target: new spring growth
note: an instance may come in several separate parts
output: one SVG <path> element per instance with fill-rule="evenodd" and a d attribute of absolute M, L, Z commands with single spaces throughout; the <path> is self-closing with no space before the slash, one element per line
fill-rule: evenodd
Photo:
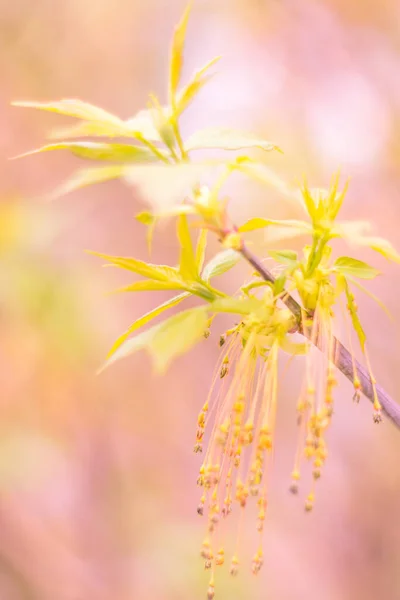
<path fill-rule="evenodd" d="M 333 260 L 331 242 L 337 235 L 337 226 L 332 217 L 333 211 L 337 215 L 338 197 L 343 201 L 343 193 L 337 191 L 337 179 L 333 180 L 332 188 L 325 192 L 314 192 L 305 186 L 302 191 L 307 209 L 318 212 L 319 218 L 314 217 L 313 243 L 305 246 L 301 257 L 289 250 L 272 252 L 274 259 L 281 264 L 279 279 L 273 284 L 256 278 L 243 285 L 236 304 L 236 312 L 243 315 L 240 323 L 220 336 L 221 355 L 207 400 L 198 418 L 202 443 L 209 427 L 209 440 L 198 478 L 202 491 L 198 513 L 207 518 L 207 544 L 212 550 L 215 539 L 222 539 L 216 532 L 221 519 L 226 520 L 236 507 L 240 511 L 254 501 L 257 507 L 256 528 L 260 535 L 260 544 L 253 559 L 252 573 L 258 573 L 263 563 L 262 543 L 268 500 L 268 477 L 271 467 L 274 446 L 276 413 L 279 405 L 278 382 L 278 364 L 286 354 L 304 356 L 304 376 L 296 402 L 298 433 L 290 491 L 297 495 L 303 467 L 309 463 L 313 484 L 304 499 L 305 512 L 310 512 L 314 507 L 317 483 L 320 479 L 328 454 L 326 435 L 334 413 L 334 391 L 338 383 L 335 360 L 338 312 L 344 322 L 353 359 L 354 396 L 359 399 L 361 386 L 355 365 L 351 328 L 355 332 L 365 356 L 374 392 L 373 415 L 375 423 L 381 421 L 381 408 L 365 344 L 365 335 L 359 319 L 354 294 L 350 290 L 350 281 L 356 281 L 356 277 L 370 279 L 379 273 L 374 268 L 356 259 L 345 257 Z M 297 292 L 302 301 L 299 319 L 283 305 L 287 289 Z M 231 574 L 238 573 L 239 550 L 237 546 L 233 551 Z M 292 334 L 300 330 L 306 339 L 302 342 L 294 341 Z M 213 307 L 222 307 L 228 300 L 220 300 Z M 230 309 L 234 313 L 233 303 L 230 299 Z"/>
<path fill-rule="evenodd" d="M 238 575 L 242 551 L 239 532 L 235 546 L 227 548 L 224 533 L 235 511 L 242 524 L 248 504 L 255 504 L 255 527 L 259 537 L 251 564 L 252 573 L 258 574 L 263 564 L 263 541 L 268 514 L 269 484 L 276 442 L 275 422 L 280 402 L 281 365 L 296 356 L 303 366 L 302 378 L 293 388 L 293 412 L 297 415 L 298 435 L 293 444 L 294 461 L 289 486 L 294 495 L 299 493 L 303 471 L 312 471 L 312 486 L 301 493 L 307 513 L 313 509 L 328 453 L 326 433 L 334 417 L 334 393 L 341 377 L 335 366 L 354 383 L 354 401 L 364 392 L 373 402 L 373 421 L 381 422 L 383 400 L 386 414 L 400 427 L 400 412 L 395 402 L 377 388 L 366 345 L 366 336 L 354 292 L 365 292 L 377 300 L 360 282 L 380 275 L 375 268 L 355 257 L 334 255 L 336 238 L 370 249 L 397 263 L 400 256 L 387 240 L 370 234 L 370 226 L 363 221 L 345 222 L 337 220 L 348 188 L 339 189 L 339 176 L 334 176 L 329 189 L 313 189 L 305 182 L 295 190 L 268 168 L 268 153 L 280 151 L 277 145 L 254 133 L 216 128 L 195 131 L 185 140 L 180 131 L 180 118 L 209 80 L 218 57 L 208 62 L 185 82 L 181 81 L 186 30 L 189 14 L 188 8 L 174 32 L 171 46 L 167 105 L 151 94 L 147 108 L 125 120 L 89 103 L 74 99 L 46 103 L 20 102 L 14 104 L 53 112 L 77 119 L 77 124 L 50 132 L 54 142 L 32 152 L 69 151 L 82 160 L 99 164 L 77 171 L 52 197 L 116 178 L 140 190 L 149 208 L 136 216 L 146 229 L 149 249 L 161 218 L 176 218 L 176 233 L 180 255 L 173 265 L 155 264 L 136 258 L 94 253 L 109 264 L 140 277 L 123 287 L 120 292 L 172 292 L 171 297 L 136 319 L 116 341 L 108 354 L 106 366 L 143 348 L 151 355 L 157 372 L 164 373 L 172 361 L 202 340 L 213 344 L 215 328 L 220 351 L 208 394 L 199 411 L 194 436 L 194 451 L 202 458 L 197 481 L 201 489 L 197 512 L 205 521 L 205 537 L 201 551 L 204 566 L 211 574 L 207 595 L 209 600 L 214 599 L 217 570 L 226 567 L 232 576 Z M 275 189 L 283 200 L 296 201 L 305 218 L 281 220 L 252 216 L 238 227 L 232 221 L 223 187 L 233 172 Z M 309 239 L 303 250 L 265 248 L 263 254 L 274 262 L 273 273 L 266 270 L 264 262 L 249 251 L 246 238 L 253 230 L 274 228 L 280 241 L 298 234 Z M 257 275 L 244 282 L 237 294 L 228 295 L 215 281 L 245 258 Z M 212 232 L 221 243 L 222 249 L 206 261 L 207 242 Z M 220 158 L 195 160 L 197 150 L 221 150 Z M 233 320 L 227 332 L 219 329 L 218 314 L 230 314 Z M 358 342 L 365 359 L 365 367 L 356 362 L 354 348 Z M 184 303 L 192 296 L 198 303 L 188 309 Z M 262 151 L 256 160 L 249 154 L 255 148 Z M 240 156 L 228 156 L 230 150 L 240 151 Z M 337 340 L 339 334 L 349 351 Z M 174 307 L 175 315 L 164 315 Z M 268 203 L 261 210 L 268 214 Z"/>

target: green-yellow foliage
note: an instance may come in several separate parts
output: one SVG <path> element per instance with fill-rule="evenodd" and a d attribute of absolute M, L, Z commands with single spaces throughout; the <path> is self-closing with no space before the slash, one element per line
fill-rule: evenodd
<path fill-rule="evenodd" d="M 174 32 L 171 50 L 167 105 L 151 94 L 147 106 L 130 119 L 122 119 L 100 108 L 79 100 L 64 100 L 46 103 L 18 102 L 14 104 L 74 117 L 79 123 L 50 132 L 50 138 L 55 141 L 27 154 L 60 150 L 68 151 L 80 159 L 100 162 L 98 166 L 80 169 L 52 195 L 64 194 L 95 183 L 118 179 L 139 189 L 149 207 L 135 217 L 147 228 L 149 248 L 160 219 L 175 218 L 179 252 L 176 266 L 158 265 L 131 257 L 122 257 L 93 253 L 111 265 L 142 277 L 122 287 L 119 292 L 162 291 L 180 292 L 134 321 L 112 346 L 106 361 L 106 366 L 141 349 L 148 351 L 158 372 L 164 372 L 173 359 L 188 351 L 204 337 L 208 337 L 216 315 L 227 312 L 236 315 L 235 324 L 221 339 L 222 346 L 229 337 L 228 349 L 219 366 L 221 379 L 228 375 L 230 360 L 238 366 L 225 400 L 217 413 L 217 420 L 227 413 L 213 430 L 220 436 L 216 442 L 237 444 L 235 459 L 239 465 L 241 448 L 252 443 L 255 430 L 257 435 L 256 459 L 252 466 L 249 488 L 257 484 L 261 467 L 257 462 L 259 454 L 272 448 L 272 432 L 277 400 L 277 362 L 281 351 L 292 356 L 305 355 L 306 375 L 298 406 L 300 423 L 304 418 L 306 437 L 305 455 L 315 461 L 313 475 L 316 480 L 326 456 L 323 435 L 332 415 L 332 390 L 336 382 L 333 372 L 335 315 L 338 306 L 347 305 L 348 321 L 357 337 L 362 351 L 366 353 L 366 335 L 359 316 L 353 290 L 355 286 L 382 304 L 359 280 L 371 280 L 380 274 L 376 268 L 352 256 L 334 257 L 334 241 L 339 238 L 354 246 L 368 247 L 392 261 L 400 262 L 400 256 L 388 241 L 370 233 L 370 225 L 364 221 L 342 222 L 337 220 L 349 186 L 339 189 L 339 175 L 334 177 L 328 189 L 311 189 L 305 181 L 298 189 L 290 186 L 270 169 L 265 160 L 269 152 L 281 152 L 278 145 L 252 133 L 217 128 L 195 131 L 186 140 L 182 139 L 179 119 L 212 76 L 211 70 L 220 57 L 214 58 L 196 72 L 186 84 L 181 84 L 185 38 L 190 10 L 189 6 Z M 237 227 L 231 222 L 222 188 L 233 173 L 239 173 L 278 191 L 283 200 L 293 203 L 304 212 L 304 219 L 275 219 L 253 216 Z M 258 272 L 244 283 L 236 294 L 230 296 L 214 285 L 214 279 L 233 268 L 246 254 L 246 235 L 256 230 L 274 231 L 274 241 L 302 237 L 309 241 L 302 250 L 266 248 L 268 255 L 276 265 L 276 280 L 261 280 Z M 326 372 L 318 379 L 309 353 L 313 343 L 326 354 Z M 216 234 L 224 248 L 206 262 L 206 246 L 210 231 Z M 198 298 L 198 305 L 166 317 L 164 313 L 194 296 Z M 208 401 L 200 416 L 195 449 L 201 451 Z M 192 160 L 197 150 L 221 149 L 220 158 Z M 288 293 L 300 298 L 300 314 L 292 314 L 286 306 Z M 246 428 L 242 429 L 242 399 L 252 398 Z M 236 498 L 243 507 L 249 493 L 240 481 L 236 489 Z M 198 481 L 206 487 L 214 476 L 204 466 Z M 374 381 L 371 373 L 375 413 L 381 414 Z M 358 398 L 360 384 L 353 357 L 354 388 Z M 259 550 L 252 562 L 256 573 L 263 560 Z M 294 491 L 300 476 L 297 462 L 292 475 Z M 255 426 L 250 415 L 259 414 L 264 420 Z M 314 501 L 313 491 L 307 498 L 306 509 L 310 510 Z M 292 335 L 299 331 L 305 335 L 300 343 Z M 247 153 L 254 148 L 261 158 L 254 158 Z M 206 544 L 203 553 L 208 566 L 209 549 Z M 315 387 L 323 389 L 323 397 L 318 400 Z M 214 583 L 212 578 L 208 597 L 213 598 Z M 237 572 L 237 560 L 234 556 L 231 572 Z M 142 329 L 159 316 L 160 321 L 148 328 Z M 198 231 L 196 244 L 192 242 L 194 228 Z M 240 155 L 226 156 L 230 151 L 241 151 Z M 214 181 L 208 187 L 203 184 L 205 178 Z M 198 513 L 204 512 L 203 498 Z M 87 140 L 102 137 L 105 141 Z"/>
<path fill-rule="evenodd" d="M 50 132 L 50 138 L 58 140 L 21 156 L 57 150 L 70 152 L 80 159 L 112 164 L 79 169 L 53 193 L 53 197 L 71 192 L 83 187 L 113 179 L 120 179 L 139 188 L 151 209 L 136 216 L 148 229 L 149 248 L 159 218 L 177 216 L 177 235 L 181 247 L 178 267 L 156 265 L 130 258 L 99 255 L 113 265 L 141 275 L 144 279 L 127 284 L 118 291 L 127 292 L 172 290 L 184 292 L 138 320 L 119 339 L 111 351 L 118 349 L 118 357 L 128 354 L 132 344 L 127 342 L 127 336 L 188 296 L 194 295 L 211 304 L 225 293 L 211 286 L 210 280 L 232 268 L 241 258 L 242 235 L 258 229 L 277 229 L 274 240 L 309 235 L 313 241 L 300 257 L 292 250 L 268 250 L 270 257 L 282 266 L 280 276 L 274 286 L 274 293 L 278 298 L 286 287 L 299 292 L 305 310 L 314 311 L 323 293 L 331 293 L 332 278 L 340 279 L 343 285 L 336 285 L 336 302 L 339 292 L 350 295 L 349 285 L 359 279 L 371 279 L 380 273 L 374 268 L 353 257 L 340 257 L 331 263 L 326 253 L 333 239 L 342 238 L 351 243 L 370 247 L 390 260 L 400 262 L 400 256 L 388 241 L 369 234 L 370 225 L 365 222 L 343 223 L 336 221 L 348 187 L 339 192 L 339 177 L 335 176 L 329 189 L 311 189 L 305 181 L 299 190 L 292 189 L 263 162 L 242 154 L 232 159 L 224 158 L 194 162 L 188 158 L 195 150 L 218 149 L 224 151 L 257 149 L 267 152 L 281 150 L 277 145 L 254 134 L 228 129 L 210 128 L 193 132 L 185 141 L 181 139 L 179 118 L 211 77 L 211 69 L 221 57 L 216 57 L 194 73 L 186 84 L 181 85 L 185 40 L 190 10 L 189 5 L 175 30 L 171 46 L 168 103 L 163 105 L 155 95 L 150 95 L 148 106 L 131 118 L 123 119 L 101 108 L 77 99 L 65 99 L 53 102 L 14 102 L 16 106 L 32 108 L 56 113 L 77 119 L 79 123 Z M 239 172 L 266 185 L 275 187 L 283 196 L 303 206 L 309 220 L 288 219 L 280 220 L 254 216 L 234 230 L 226 212 L 226 202 L 219 196 L 224 184 L 233 172 Z M 212 229 L 222 238 L 226 247 L 203 267 L 208 230 Z M 347 303 L 353 325 L 363 348 L 365 343 L 365 335 L 351 301 Z M 242 293 L 252 298 L 267 284 L 258 280 L 242 285 Z M 189 216 L 199 219 L 200 230 L 197 248 L 192 247 Z M 202 177 L 214 174 L 216 184 L 210 188 L 201 185 Z M 102 137 L 102 142 L 84 139 Z M 190 202 L 181 202 L 189 193 Z"/>
<path fill-rule="evenodd" d="M 254 134 L 229 129 L 211 128 L 193 132 L 186 141 L 181 139 L 179 118 L 211 77 L 211 69 L 221 57 L 216 57 L 194 73 L 190 80 L 182 86 L 181 81 L 186 33 L 190 11 L 189 5 L 173 34 L 170 58 L 168 105 L 163 105 L 155 95 L 150 95 L 148 106 L 129 119 L 123 119 L 101 108 L 77 99 L 68 99 L 52 102 L 14 102 L 16 106 L 34 108 L 72 117 L 78 120 L 77 124 L 50 132 L 50 138 L 61 140 L 22 155 L 59 150 L 69 151 L 80 159 L 114 164 L 80 169 L 54 192 L 54 197 L 86 186 L 114 179 L 120 179 L 139 188 L 152 209 L 136 217 L 148 228 L 149 247 L 158 219 L 177 215 L 177 235 L 181 247 L 178 267 L 155 265 L 134 259 L 99 255 L 115 266 L 129 270 L 146 278 L 126 285 L 118 291 L 129 292 L 168 290 L 183 291 L 179 298 L 163 304 L 160 312 L 156 309 L 135 322 L 133 331 L 189 295 L 194 295 L 211 304 L 225 293 L 210 286 L 210 279 L 232 268 L 240 259 L 241 236 L 257 229 L 277 229 L 274 239 L 311 235 L 312 243 L 299 258 L 292 250 L 268 250 L 269 256 L 283 267 L 274 288 L 277 298 L 284 290 L 285 285 L 299 292 L 305 310 L 315 310 L 321 294 L 331 292 L 331 280 L 335 277 L 343 282 L 334 288 L 349 296 L 349 284 L 356 278 L 371 279 L 380 273 L 376 269 L 353 257 L 339 257 L 333 262 L 326 258 L 330 242 L 339 237 L 351 243 L 370 247 L 390 260 L 400 262 L 400 257 L 388 241 L 368 234 L 370 225 L 364 222 L 342 223 L 336 221 L 348 187 L 339 192 L 339 177 L 335 176 L 329 189 L 310 189 L 305 182 L 298 191 L 290 188 L 263 162 L 244 154 L 228 161 L 224 158 L 194 162 L 188 156 L 196 150 L 217 149 L 224 151 L 258 149 L 267 152 L 281 150 L 277 145 Z M 236 171 L 274 187 L 285 197 L 303 205 L 309 220 L 286 219 L 282 220 L 253 217 L 233 231 L 226 211 L 226 202 L 219 197 L 222 187 L 231 174 Z M 227 247 L 203 266 L 209 228 L 219 234 Z M 200 232 L 197 248 L 192 247 L 189 216 L 200 218 Z M 353 326 L 364 348 L 365 334 L 350 301 L 348 305 Z M 244 284 L 242 293 L 253 298 L 266 282 L 255 281 Z M 120 356 L 129 354 L 125 333 L 116 343 Z M 214 188 L 201 187 L 202 178 L 214 173 L 216 178 Z M 85 141 L 87 137 L 103 137 L 110 141 Z M 181 202 L 188 193 L 191 198 L 189 203 Z M 130 142 L 113 141 L 122 138 Z M 127 351 L 120 348 L 125 342 Z"/>

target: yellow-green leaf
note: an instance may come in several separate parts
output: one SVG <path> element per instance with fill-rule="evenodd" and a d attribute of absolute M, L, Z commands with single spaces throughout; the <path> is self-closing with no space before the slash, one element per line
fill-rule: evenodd
<path fill-rule="evenodd" d="M 284 292 L 287 277 L 285 273 L 286 272 L 283 272 L 276 278 L 273 284 L 273 290 L 274 296 L 278 296 Z"/>
<path fill-rule="evenodd" d="M 157 157 L 147 148 L 128 144 L 114 143 L 84 142 L 64 142 L 49 144 L 40 148 L 25 153 L 16 157 L 20 158 L 31 155 L 44 152 L 58 150 L 68 150 L 77 157 L 90 160 L 125 162 L 152 162 L 157 161 Z"/>
<path fill-rule="evenodd" d="M 89 253 L 104 259 L 110 264 L 136 273 L 145 277 L 159 281 L 180 283 L 182 280 L 176 268 L 165 265 L 155 265 L 129 257 L 124 257 L 112 256 L 105 254 L 92 251 L 89 251 Z"/>
<path fill-rule="evenodd" d="M 15 106 L 33 108 L 43 110 L 81 119 L 85 121 L 96 121 L 118 125 L 122 123 L 121 119 L 105 110 L 89 103 L 76 99 L 64 99 L 57 101 L 44 103 L 40 102 L 24 101 L 18 101 L 11 103 Z"/>
<path fill-rule="evenodd" d="M 377 237 L 367 237 L 354 240 L 355 243 L 361 245 L 370 247 L 373 250 L 379 253 L 387 259 L 395 262 L 400 263 L 400 255 L 393 246 L 390 242 L 383 238 Z"/>
<path fill-rule="evenodd" d="M 368 247 L 384 256 L 387 259 L 399 263 L 400 261 L 400 255 L 389 241 L 380 237 L 367 235 L 371 229 L 371 224 L 367 221 L 354 221 L 352 222 L 344 222 L 336 224 L 332 229 L 331 233 L 331 237 L 340 237 L 344 239 L 350 244 Z"/>
<path fill-rule="evenodd" d="M 186 9 L 180 21 L 176 27 L 174 33 L 172 43 L 170 62 L 169 92 L 170 96 L 170 102 L 173 107 L 175 104 L 175 98 L 181 75 L 183 64 L 183 55 L 184 47 L 187 25 L 191 8 L 191 4 L 189 4 Z"/>
<path fill-rule="evenodd" d="M 180 246 L 180 252 L 179 271 L 183 279 L 188 280 L 192 280 L 196 278 L 198 274 L 195 256 L 186 215 L 180 215 L 177 220 L 177 233 Z"/>
<path fill-rule="evenodd" d="M 270 187 L 276 191 L 297 206 L 303 206 L 300 190 L 288 184 L 285 180 L 280 177 L 270 168 L 266 165 L 252 160 L 247 157 L 239 157 L 236 162 L 235 169 L 252 179 Z"/>
<path fill-rule="evenodd" d="M 145 343 L 150 339 L 151 335 L 146 331 L 144 336 L 138 340 L 138 336 L 132 340 L 128 340 L 128 342 L 125 346 L 121 347 L 128 338 L 132 334 L 139 329 L 158 316 L 166 310 L 175 306 L 190 295 L 189 293 L 185 292 L 165 302 L 133 322 L 125 332 L 117 339 L 108 353 L 106 362 L 101 370 L 102 370 L 117 360 L 126 356 L 133 352 L 136 349 L 144 347 Z"/>
<path fill-rule="evenodd" d="M 198 307 L 186 310 L 171 317 L 162 323 L 155 332 L 150 341 L 149 350 L 153 359 L 156 371 L 161 374 L 165 372 L 172 360 L 188 351 L 199 341 L 204 338 L 204 332 L 207 328 L 208 318 L 207 312 L 205 307 Z"/>
<path fill-rule="evenodd" d="M 144 138 L 151 141 L 161 141 L 161 138 L 154 123 L 153 114 L 152 109 L 144 109 L 139 111 L 136 115 L 125 121 L 124 125 L 129 133 L 134 137 Z M 161 107 L 163 114 L 166 114 L 167 107 Z"/>
<path fill-rule="evenodd" d="M 123 177 L 126 169 L 126 165 L 112 165 L 114 166 L 93 167 L 76 171 L 72 176 L 58 187 L 50 196 L 50 198 L 57 198 L 61 196 L 85 187 L 96 184 Z"/>
<path fill-rule="evenodd" d="M 315 222 L 318 215 L 318 210 L 319 202 L 315 200 L 316 193 L 313 194 L 311 190 L 307 187 L 307 183 L 305 182 L 303 187 L 301 190 L 303 201 L 306 209 L 312 221 Z"/>
<path fill-rule="evenodd" d="M 160 164 L 127 166 L 125 173 L 125 179 L 127 183 L 138 187 L 145 200 L 152 206 L 156 215 L 166 214 L 170 209 L 175 210 L 179 213 L 193 213 L 194 209 L 189 205 L 182 207 L 174 207 L 174 205 L 181 204 L 186 195 L 191 194 L 192 189 L 199 181 L 204 176 L 211 172 L 214 167 L 204 163 L 200 164 L 181 163 L 173 165 Z"/>
<path fill-rule="evenodd" d="M 238 228 L 239 232 L 244 233 L 256 230 L 267 227 L 271 224 L 269 219 L 258 217 L 253 217 L 247 221 L 242 225 Z"/>
<path fill-rule="evenodd" d="M 254 297 L 250 298 L 241 298 L 227 297 L 216 300 L 210 304 L 210 310 L 214 312 L 232 313 L 246 315 L 257 312 L 258 310 L 262 309 L 263 305 L 262 301 Z"/>
<path fill-rule="evenodd" d="M 337 237 L 345 239 L 350 242 L 353 240 L 357 240 L 357 244 L 359 239 L 365 239 L 366 234 L 371 231 L 371 225 L 369 221 L 350 221 L 346 222 L 340 222 L 335 224 L 330 232 L 330 236 L 333 238 Z"/>
<path fill-rule="evenodd" d="M 150 95 L 149 109 L 153 122 L 153 124 L 158 134 L 158 136 L 171 151 L 171 155 L 175 156 L 175 134 L 170 115 L 160 103 L 155 95 Z"/>
<path fill-rule="evenodd" d="M 200 231 L 197 242 L 196 251 L 196 264 L 197 274 L 201 273 L 204 264 L 205 254 L 207 244 L 208 230 L 203 227 Z"/>
<path fill-rule="evenodd" d="M 53 128 L 47 137 L 51 139 L 67 139 L 87 137 L 134 137 L 124 122 L 118 123 L 113 123 L 98 121 L 82 121 L 69 126 Z"/>
<path fill-rule="evenodd" d="M 362 261 L 349 257 L 340 257 L 334 262 L 332 269 L 337 272 L 339 272 L 346 276 L 351 275 L 358 278 L 367 279 L 372 279 L 381 273 L 380 272 L 366 263 Z"/>
<path fill-rule="evenodd" d="M 79 122 L 70 126 L 56 128 L 51 131 L 49 137 L 52 139 L 58 139 L 62 138 L 67 139 L 85 137 L 126 137 L 153 142 L 160 142 L 161 138 L 154 124 L 152 111 L 148 109 L 143 109 L 132 117 L 124 121 L 87 121 Z M 168 110 L 164 107 L 163 110 Z"/>
<path fill-rule="evenodd" d="M 336 192 L 338 191 L 339 177 L 339 172 L 333 179 L 330 195 L 330 199 L 329 216 L 333 221 L 337 216 L 341 208 L 346 194 L 348 189 L 349 184 L 348 180 L 345 184 L 341 193 L 339 194 Z"/>
<path fill-rule="evenodd" d="M 290 250 L 268 250 L 268 253 L 275 261 L 292 266 L 298 261 L 297 252 Z"/>
<path fill-rule="evenodd" d="M 207 284 L 206 282 L 197 281 L 187 282 L 186 287 L 187 291 L 190 291 L 191 293 L 200 297 L 208 302 L 211 302 L 215 300 L 219 297 L 225 297 L 224 293 Z"/>
<path fill-rule="evenodd" d="M 236 265 L 240 261 L 241 257 L 240 253 L 232 249 L 228 249 L 220 252 L 215 255 L 207 264 L 204 269 L 202 273 L 202 278 L 206 281 L 214 277 L 222 274 L 226 272 Z"/>
<path fill-rule="evenodd" d="M 167 282 L 156 280 L 145 280 L 135 282 L 121 288 L 116 289 L 114 293 L 121 292 L 126 292 L 149 291 L 159 291 L 180 290 L 187 289 L 183 282 L 182 283 L 176 282 Z"/>
<path fill-rule="evenodd" d="M 178 116 L 186 109 L 195 97 L 204 86 L 212 77 L 214 75 L 206 75 L 206 73 L 221 57 L 219 56 L 214 58 L 194 74 L 188 84 L 177 93 L 175 115 Z"/>
<path fill-rule="evenodd" d="M 188 138 L 185 144 L 185 150 L 190 151 L 200 149 L 213 149 L 236 150 L 247 148 L 258 148 L 265 151 L 280 150 L 276 145 L 271 142 L 264 140 L 253 134 L 227 129 L 215 128 L 211 128 L 198 131 Z"/>
<path fill-rule="evenodd" d="M 312 226 L 308 223 L 304 221 L 291 219 L 285 220 L 277 220 L 255 217 L 250 219 L 245 223 L 239 227 L 239 232 L 243 233 L 263 228 L 270 226 L 282 227 L 286 229 L 290 229 L 294 231 L 298 235 L 308 234 L 312 233 Z"/>

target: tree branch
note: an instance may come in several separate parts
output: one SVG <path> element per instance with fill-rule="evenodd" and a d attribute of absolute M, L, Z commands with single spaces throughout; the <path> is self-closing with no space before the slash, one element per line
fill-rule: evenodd
<path fill-rule="evenodd" d="M 336 338 L 334 338 L 334 348 L 333 352 L 335 365 L 352 383 L 354 380 L 353 363 L 351 355 L 348 349 Z M 394 401 L 380 385 L 376 383 L 376 390 L 383 412 L 396 426 L 400 428 L 400 405 Z M 273 283 L 275 279 L 269 271 L 244 243 L 240 251 L 242 255 L 266 281 Z M 355 365 L 358 377 L 361 383 L 361 390 L 366 397 L 372 402 L 374 401 L 373 388 L 370 375 L 365 367 L 355 360 Z M 302 314 L 302 309 L 300 305 L 289 293 L 283 299 L 284 303 L 300 322 Z"/>

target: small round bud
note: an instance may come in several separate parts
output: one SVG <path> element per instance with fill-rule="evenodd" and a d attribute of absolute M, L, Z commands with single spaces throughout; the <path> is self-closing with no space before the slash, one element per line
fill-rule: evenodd
<path fill-rule="evenodd" d="M 380 410 L 378 411 L 374 411 L 373 416 L 373 421 L 378 424 L 382 422 L 382 415 Z"/>
<path fill-rule="evenodd" d="M 207 595 L 207 600 L 213 600 L 215 596 L 215 594 L 214 583 L 210 583 L 208 588 Z"/>
<path fill-rule="evenodd" d="M 310 493 L 307 498 L 306 500 L 305 507 L 306 512 L 310 512 L 313 508 L 314 504 L 314 494 L 312 493 Z"/>
<path fill-rule="evenodd" d="M 232 559 L 230 569 L 230 573 L 232 576 L 236 576 L 238 574 L 239 568 L 238 570 L 239 561 L 237 557 L 235 555 Z"/>

